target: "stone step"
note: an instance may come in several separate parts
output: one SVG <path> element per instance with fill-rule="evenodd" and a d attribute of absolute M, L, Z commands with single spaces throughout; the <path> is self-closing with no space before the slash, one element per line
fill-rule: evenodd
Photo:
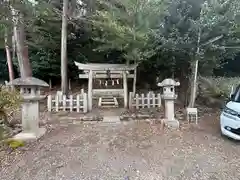
<path fill-rule="evenodd" d="M 115 102 L 113 101 L 111 102 L 103 101 L 102 100 L 101 105 L 111 105 L 111 104 L 115 105 Z"/>
<path fill-rule="evenodd" d="M 105 99 L 113 99 L 115 97 L 111 96 L 103 96 L 100 98 Z"/>
<path fill-rule="evenodd" d="M 102 102 L 115 102 L 114 99 L 102 99 Z"/>
<path fill-rule="evenodd" d="M 104 105 L 100 106 L 100 108 L 118 108 L 118 106 L 116 105 Z"/>
<path fill-rule="evenodd" d="M 102 122 L 113 123 L 120 123 L 121 122 L 119 116 L 105 116 L 104 115 L 103 120 Z"/>
<path fill-rule="evenodd" d="M 98 105 L 99 107 L 108 108 L 114 108 L 118 107 L 118 103 L 117 98 L 113 97 L 100 97 L 99 100 Z"/>

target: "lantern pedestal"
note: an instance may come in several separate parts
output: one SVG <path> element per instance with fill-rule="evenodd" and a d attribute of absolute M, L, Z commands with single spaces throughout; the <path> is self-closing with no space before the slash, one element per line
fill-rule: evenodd
<path fill-rule="evenodd" d="M 46 129 L 44 128 L 38 128 L 38 130 L 34 132 L 28 132 L 24 131 L 14 136 L 13 139 L 26 141 L 31 140 L 36 140 L 43 136 L 46 132 Z"/>
<path fill-rule="evenodd" d="M 178 120 L 176 119 L 172 120 L 164 119 L 164 123 L 168 128 L 173 129 L 179 129 L 179 127 L 180 125 Z"/>

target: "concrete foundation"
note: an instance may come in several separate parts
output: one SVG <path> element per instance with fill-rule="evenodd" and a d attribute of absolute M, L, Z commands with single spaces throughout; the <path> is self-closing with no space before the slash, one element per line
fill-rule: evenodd
<path fill-rule="evenodd" d="M 179 129 L 180 123 L 179 125 L 179 121 L 175 119 L 176 120 L 171 120 L 165 119 L 164 122 L 166 126 L 167 127 L 171 129 Z"/>
<path fill-rule="evenodd" d="M 43 136 L 46 132 L 46 129 L 44 128 L 39 128 L 37 132 L 24 132 L 24 131 L 14 136 L 13 139 L 18 140 L 27 141 L 32 140 L 36 140 Z"/>

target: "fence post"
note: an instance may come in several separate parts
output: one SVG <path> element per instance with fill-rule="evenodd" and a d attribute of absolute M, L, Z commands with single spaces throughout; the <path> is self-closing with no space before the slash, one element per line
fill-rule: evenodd
<path fill-rule="evenodd" d="M 73 110 L 73 95 L 71 95 L 69 96 L 70 100 L 69 104 L 70 108 L 70 112 L 74 111 Z"/>
<path fill-rule="evenodd" d="M 133 93 L 131 92 L 129 92 L 129 109 L 132 109 L 132 103 Z"/>
<path fill-rule="evenodd" d="M 136 94 L 136 109 L 139 109 L 139 94 Z"/>
<path fill-rule="evenodd" d="M 80 110 L 80 96 L 81 95 L 77 94 L 76 106 L 78 106 L 76 108 L 78 113 Z"/>
<path fill-rule="evenodd" d="M 66 95 L 63 95 L 62 97 L 63 111 L 66 111 Z"/>
<path fill-rule="evenodd" d="M 9 86 L 9 82 L 5 80 L 5 86 Z"/>
<path fill-rule="evenodd" d="M 155 93 L 152 93 L 152 105 L 155 109 L 155 105 L 156 99 Z"/>
<path fill-rule="evenodd" d="M 87 106 L 88 108 L 87 101 L 87 95 L 85 92 L 83 95 L 83 112 L 86 113 L 87 113 Z"/>
<path fill-rule="evenodd" d="M 63 97 L 63 92 L 61 91 L 57 91 L 56 95 L 58 95 L 58 99 L 60 104 L 62 103 Z"/>
<path fill-rule="evenodd" d="M 59 97 L 56 93 L 55 100 L 56 112 L 60 111 L 59 110 Z"/>
<path fill-rule="evenodd" d="M 145 100 L 143 92 L 141 95 L 142 107 L 143 109 L 145 106 Z"/>
<path fill-rule="evenodd" d="M 158 98 L 157 103 L 158 107 L 161 107 L 161 96 L 159 92 L 157 95 L 157 100 Z"/>
<path fill-rule="evenodd" d="M 49 94 L 47 98 L 48 98 L 47 102 L 48 110 L 50 113 L 52 109 L 52 96 L 50 95 Z"/>
<path fill-rule="evenodd" d="M 150 108 L 150 93 L 148 93 L 147 96 L 147 107 Z"/>
<path fill-rule="evenodd" d="M 84 89 L 82 87 L 81 92 L 81 94 L 84 94 Z"/>

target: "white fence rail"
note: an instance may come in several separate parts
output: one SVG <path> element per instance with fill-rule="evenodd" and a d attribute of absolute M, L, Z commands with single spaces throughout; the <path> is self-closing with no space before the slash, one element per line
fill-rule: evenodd
<path fill-rule="evenodd" d="M 48 110 L 49 112 L 54 111 L 58 112 L 61 111 L 70 111 L 70 112 L 74 111 L 78 112 L 82 112 L 86 113 L 87 111 L 87 94 L 85 93 L 81 93 L 83 94 L 78 94 L 74 96 L 72 95 L 68 95 L 70 96 L 56 94 L 55 96 L 51 95 L 48 95 Z"/>
<path fill-rule="evenodd" d="M 3 88 L 10 91 L 10 90 L 14 90 L 14 86 L 13 86 L 7 81 L 5 81 L 5 84 L 1 87 Z"/>
<path fill-rule="evenodd" d="M 138 109 L 141 108 L 150 108 L 161 107 L 161 97 L 160 93 L 156 94 L 154 93 L 150 93 L 150 92 L 146 94 L 136 94 L 133 98 L 133 94 L 131 91 L 129 94 L 129 108 L 134 108 Z"/>

